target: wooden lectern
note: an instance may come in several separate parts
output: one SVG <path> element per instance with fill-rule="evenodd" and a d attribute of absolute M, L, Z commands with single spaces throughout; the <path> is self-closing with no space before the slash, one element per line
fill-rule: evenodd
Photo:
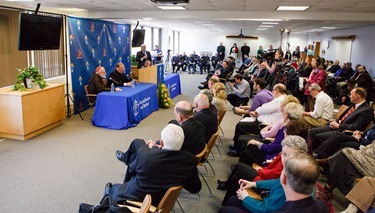
<path fill-rule="evenodd" d="M 150 83 L 158 84 L 157 83 L 157 67 L 159 66 L 154 65 L 153 66 L 145 67 L 147 68 L 142 68 L 138 69 L 139 73 L 139 82 Z"/>

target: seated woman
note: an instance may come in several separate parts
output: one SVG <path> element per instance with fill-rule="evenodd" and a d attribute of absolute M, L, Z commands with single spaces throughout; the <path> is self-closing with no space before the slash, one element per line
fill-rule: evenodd
<path fill-rule="evenodd" d="M 225 86 L 223 83 L 219 82 L 214 84 L 212 91 L 214 95 L 213 99 L 212 100 L 212 104 L 216 107 L 217 111 L 218 116 L 221 112 L 226 110 L 226 100 L 227 94 L 226 96 Z"/>
<path fill-rule="evenodd" d="M 252 163 L 256 163 L 260 165 L 264 164 L 267 160 L 270 160 L 280 153 L 281 149 L 281 142 L 284 138 L 284 133 L 286 126 L 290 121 L 294 120 L 299 125 L 304 125 L 300 119 L 303 114 L 303 108 L 301 104 L 295 103 L 288 103 L 285 107 L 282 114 L 283 119 L 283 123 L 276 134 L 275 139 L 272 143 L 267 143 L 268 141 L 261 142 L 253 139 L 248 141 L 248 145 L 242 153 L 240 157 L 239 161 L 248 165 L 251 165 Z"/>
<path fill-rule="evenodd" d="M 223 205 L 225 205 L 230 197 L 236 195 L 236 192 L 239 188 L 238 180 L 243 179 L 254 181 L 274 179 L 279 178 L 283 167 L 281 160 L 281 152 L 275 158 L 270 165 L 263 168 L 259 167 L 254 168 L 250 165 L 248 165 L 241 163 L 236 164 L 234 168 L 227 181 L 222 181 L 218 178 L 218 190 L 228 190 L 223 200 Z M 307 152 L 307 145 L 304 139 L 307 134 L 307 129 L 302 129 L 303 127 L 299 126 L 298 122 L 292 121 L 287 124 L 286 129 L 286 135 L 297 135 L 303 138 L 300 139 L 295 137 L 286 137 L 282 142 L 282 153 L 288 153 L 294 150 L 298 150 L 302 151 Z"/>
<path fill-rule="evenodd" d="M 240 190 L 237 191 L 237 196 L 233 196 L 229 198 L 228 202 L 224 203 L 223 201 L 224 208 L 223 206 L 219 211 L 219 213 L 240 212 L 275 212 L 280 209 L 284 206 L 286 200 L 284 190 L 283 191 L 279 179 L 267 180 L 253 182 L 242 179 L 239 179 L 240 189 L 249 188 L 255 188 L 259 190 L 264 190 L 268 191 L 268 196 L 264 196 L 262 200 L 257 200 L 247 195 Z M 297 153 L 301 152 L 300 149 L 291 149 L 285 144 L 290 144 L 297 143 L 302 145 L 304 143 L 304 153 L 307 149 L 306 143 L 304 139 L 298 136 L 289 136 L 284 139 L 283 154 L 281 157 L 281 159 L 283 165 L 288 158 L 293 156 Z"/>

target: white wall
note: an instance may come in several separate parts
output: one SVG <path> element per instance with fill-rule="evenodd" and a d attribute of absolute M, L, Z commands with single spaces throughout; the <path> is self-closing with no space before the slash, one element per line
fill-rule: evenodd
<path fill-rule="evenodd" d="M 222 32 L 214 33 L 210 32 L 200 31 L 181 31 L 181 41 L 180 52 L 184 52 L 184 51 L 188 54 L 195 50 L 198 54 L 202 51 L 208 51 L 214 53 L 216 52 L 216 48 L 219 44 L 219 42 L 223 42 L 223 44 L 226 48 L 226 55 L 228 55 L 230 49 L 235 42 L 239 48 L 246 42 L 251 50 L 250 55 L 255 55 L 259 45 L 263 45 L 263 49 L 268 49 L 269 45 L 273 45 L 273 48 L 278 48 L 280 44 L 280 34 L 254 34 L 249 36 L 256 36 L 259 38 L 257 39 L 225 38 L 230 33 Z M 302 48 L 307 45 L 308 37 L 307 35 L 296 35 L 290 34 L 290 49 L 294 50 L 296 45 Z M 286 47 L 286 34 L 284 34 L 282 43 L 283 45 L 282 49 L 285 53 Z"/>
<path fill-rule="evenodd" d="M 321 41 L 321 49 L 326 51 L 324 58 L 331 60 L 335 60 L 336 52 L 335 53 L 336 47 L 336 42 L 332 38 L 332 36 L 352 35 L 356 35 L 356 39 L 352 42 L 351 56 L 350 60 L 354 66 L 357 64 L 361 64 L 365 65 L 367 69 L 370 73 L 373 78 L 375 75 L 375 53 L 374 55 L 375 47 L 375 42 L 374 38 L 375 34 L 375 26 L 368 27 L 352 29 L 335 31 L 323 33 L 321 33 L 319 37 L 315 34 L 309 36 L 308 42 L 311 43 L 315 41 Z M 330 42 L 330 46 L 327 50 L 327 46 L 328 41 Z"/>

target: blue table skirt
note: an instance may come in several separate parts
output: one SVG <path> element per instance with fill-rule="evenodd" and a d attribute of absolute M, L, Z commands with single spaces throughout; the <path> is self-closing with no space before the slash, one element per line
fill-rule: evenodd
<path fill-rule="evenodd" d="M 119 87 L 124 91 L 118 92 L 102 92 L 98 94 L 94 114 L 92 118 L 93 125 L 110 129 L 125 129 L 136 126 L 140 121 L 158 109 L 158 105 L 157 88 L 156 84 L 144 83 L 138 83 L 135 88 L 127 87 Z"/>
<path fill-rule="evenodd" d="M 169 89 L 170 97 L 173 98 L 180 94 L 181 94 L 181 89 L 180 78 L 179 74 L 169 74 L 163 78 L 168 89 Z"/>

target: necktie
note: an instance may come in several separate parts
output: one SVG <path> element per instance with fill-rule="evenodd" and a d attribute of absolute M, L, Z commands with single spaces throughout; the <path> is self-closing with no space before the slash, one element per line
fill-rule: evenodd
<path fill-rule="evenodd" d="M 341 124 L 356 108 L 356 105 L 353 105 L 349 111 L 343 116 L 339 123 Z"/>

